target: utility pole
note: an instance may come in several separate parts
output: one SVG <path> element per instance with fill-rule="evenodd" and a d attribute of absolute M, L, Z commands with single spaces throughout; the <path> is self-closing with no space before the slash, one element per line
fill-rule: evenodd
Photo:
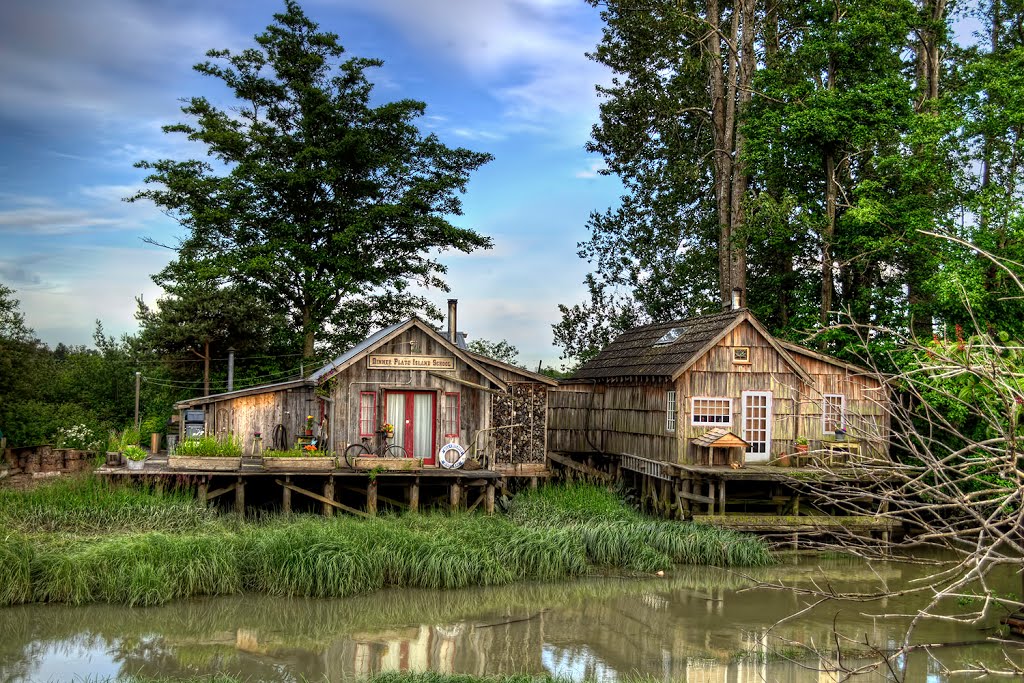
<path fill-rule="evenodd" d="M 228 348 L 229 357 L 228 355 L 227 385 L 227 391 L 229 392 L 233 390 L 234 378 L 234 369 L 235 353 L 236 349 L 232 346 Z"/>
<path fill-rule="evenodd" d="M 141 372 L 137 371 L 135 374 L 135 420 L 134 422 L 136 430 L 140 428 L 140 418 L 139 414 L 140 398 Z"/>

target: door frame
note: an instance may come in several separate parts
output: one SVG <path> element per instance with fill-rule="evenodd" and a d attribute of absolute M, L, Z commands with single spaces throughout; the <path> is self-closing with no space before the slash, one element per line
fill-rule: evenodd
<path fill-rule="evenodd" d="M 772 435 L 774 418 L 773 409 L 773 395 L 771 391 L 742 391 L 741 396 L 741 407 L 740 416 L 742 429 L 740 437 L 749 442 L 747 431 L 747 421 L 748 397 L 766 397 L 765 434 L 766 450 L 762 453 L 745 452 L 745 461 L 749 463 L 757 463 L 768 462 L 771 458 Z"/>
<path fill-rule="evenodd" d="M 383 411 L 386 420 L 388 396 L 393 395 L 404 395 L 405 407 L 405 418 L 407 422 L 406 428 L 415 425 L 414 410 L 415 395 L 429 395 L 431 399 L 431 421 L 430 450 L 429 457 L 424 457 L 423 465 L 436 465 L 437 439 L 437 392 L 433 390 L 408 390 L 384 389 Z M 404 430 L 404 443 L 394 445 L 401 445 L 414 458 L 414 429 L 408 428 Z"/>

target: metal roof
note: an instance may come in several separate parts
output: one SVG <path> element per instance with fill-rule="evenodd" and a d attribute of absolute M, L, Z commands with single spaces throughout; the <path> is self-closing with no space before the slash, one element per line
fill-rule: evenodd
<path fill-rule="evenodd" d="M 312 386 L 312 382 L 307 378 L 303 378 L 271 384 L 259 385 L 217 394 L 192 398 L 174 403 L 174 409 L 181 409 L 197 405 L 201 405 L 234 398 L 262 393 L 269 391 L 285 390 L 305 386 Z"/>
<path fill-rule="evenodd" d="M 308 379 L 316 384 L 319 380 L 337 367 L 341 366 L 372 347 L 378 342 L 394 332 L 410 321 L 407 319 L 386 328 L 379 330 L 362 341 L 309 376 Z"/>

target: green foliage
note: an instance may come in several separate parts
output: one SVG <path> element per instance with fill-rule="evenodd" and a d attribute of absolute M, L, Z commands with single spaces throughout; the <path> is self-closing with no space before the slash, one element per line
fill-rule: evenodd
<path fill-rule="evenodd" d="M 414 123 L 425 112 L 425 104 L 407 99 L 371 107 L 372 86 L 365 72 L 382 64 L 378 59 L 344 58 L 337 35 L 322 31 L 292 0 L 250 47 L 237 53 L 212 49 L 195 70 L 224 84 L 236 104 L 223 110 L 202 96 L 188 99 L 182 110 L 191 122 L 164 127 L 204 146 L 225 170 L 203 161 L 142 161 L 152 187 L 130 199 L 148 199 L 175 217 L 189 232 L 179 251 L 179 261 L 251 292 L 270 310 L 287 312 L 292 329 L 303 336 L 303 353 L 310 358 L 317 340 L 338 344 L 362 338 L 367 327 L 394 321 L 417 309 L 439 317 L 439 312 L 423 296 L 412 293 L 413 283 L 443 289 L 445 267 L 432 255 L 451 248 L 467 252 L 491 246 L 490 240 L 470 229 L 453 225 L 447 217 L 461 215 L 461 199 L 471 172 L 490 160 L 490 155 L 445 146 L 434 134 L 423 136 Z"/>
<path fill-rule="evenodd" d="M 116 440 L 117 446 L 111 450 L 123 451 L 131 446 L 139 446 L 142 434 L 141 430 L 133 425 L 127 425 L 118 433 L 112 435 L 112 441 Z"/>
<path fill-rule="evenodd" d="M 506 363 L 523 367 L 518 361 L 518 349 L 506 340 L 501 340 L 497 342 L 493 342 L 485 339 L 470 340 L 467 345 L 469 350 L 475 353 Z"/>
<path fill-rule="evenodd" d="M 277 450 L 271 449 L 263 452 L 263 457 L 272 458 L 289 458 L 312 457 L 334 457 L 333 451 L 311 450 L 307 450 L 303 447 L 297 446 L 288 450 Z"/>
<path fill-rule="evenodd" d="M 37 599 L 81 604 L 98 601 L 147 606 L 189 596 L 226 594 L 247 591 L 286 596 L 343 597 L 391 586 L 452 589 L 475 585 L 502 585 L 523 580 L 552 580 L 581 576 L 597 567 L 647 572 L 671 568 L 673 563 L 763 566 L 772 560 L 759 540 L 696 525 L 652 521 L 635 514 L 605 490 L 576 486 L 562 491 L 553 488 L 525 496 L 511 517 L 456 514 L 389 516 L 370 519 L 305 517 L 274 518 L 257 523 L 212 521 L 208 510 L 174 493 L 162 498 L 146 491 L 133 492 L 88 480 L 25 492 L 0 492 L 0 520 L 7 528 L 23 530 L 0 540 L 0 558 L 18 558 L 0 567 L 2 605 Z M 39 535 L 38 531 L 130 530 L 138 523 L 138 532 L 95 536 Z"/>
<path fill-rule="evenodd" d="M 191 491 L 168 490 L 158 493 L 146 486 L 117 485 L 95 476 L 82 477 L 62 477 L 51 483 L 25 491 L 0 488 L 0 528 L 27 533 L 55 532 L 81 534 L 93 534 L 151 530 L 172 531 L 193 531 L 209 525 L 215 518 L 214 512 L 199 504 Z"/>
<path fill-rule="evenodd" d="M 144 449 L 136 445 L 129 445 L 124 448 L 122 452 L 125 457 L 129 460 L 136 461 L 141 461 L 147 458 L 148 454 Z"/>
<path fill-rule="evenodd" d="M 200 457 L 241 457 L 243 448 L 241 442 L 232 435 L 221 437 L 210 435 L 188 437 L 176 446 L 175 454 L 179 456 Z"/>

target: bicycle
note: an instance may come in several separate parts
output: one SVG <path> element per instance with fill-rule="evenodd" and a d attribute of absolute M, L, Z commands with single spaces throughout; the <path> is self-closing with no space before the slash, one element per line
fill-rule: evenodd
<path fill-rule="evenodd" d="M 356 458 L 365 457 L 411 458 L 411 454 L 403 447 L 389 443 L 388 431 L 379 430 L 375 433 L 378 437 L 378 442 L 376 447 L 372 449 L 369 445 L 372 437 L 362 437 L 361 443 L 349 445 L 344 453 L 345 464 L 350 468 L 354 468 Z"/>

